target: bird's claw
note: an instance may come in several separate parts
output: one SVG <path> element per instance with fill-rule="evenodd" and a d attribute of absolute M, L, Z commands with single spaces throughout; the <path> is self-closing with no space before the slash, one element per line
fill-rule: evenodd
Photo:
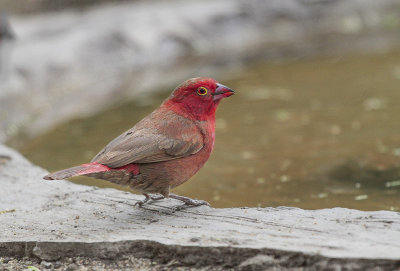
<path fill-rule="evenodd" d="M 179 210 L 189 206 L 192 207 L 202 206 L 203 205 L 210 206 L 210 205 L 207 201 L 201 200 L 193 199 L 186 197 L 181 196 L 172 194 L 170 194 L 169 197 L 184 202 L 184 205 L 178 207 L 175 209 Z"/>
<path fill-rule="evenodd" d="M 160 200 L 166 198 L 162 195 L 155 195 L 143 194 L 145 197 L 145 199 L 141 201 L 136 202 L 134 205 L 136 207 L 141 207 L 146 203 L 151 200 L 154 201 Z"/>
<path fill-rule="evenodd" d="M 190 202 L 185 202 L 185 205 L 194 206 L 200 206 L 205 205 L 210 207 L 210 205 L 207 201 L 201 200 L 192 199 Z"/>
<path fill-rule="evenodd" d="M 141 207 L 148 201 L 144 200 L 142 200 L 137 202 L 133 205 L 136 207 Z"/>
<path fill-rule="evenodd" d="M 204 205 L 209 206 L 211 205 L 206 201 L 202 200 L 193 199 L 186 197 L 173 194 L 170 194 L 169 197 L 183 202 L 184 204 L 180 206 L 175 207 L 174 210 L 180 210 L 184 209 L 188 207 L 195 207 Z M 160 200 L 166 198 L 162 195 L 152 195 L 145 193 L 147 194 L 143 194 L 145 197 L 145 199 L 141 201 L 136 202 L 133 206 L 141 207 L 146 203 L 150 201 L 155 201 Z"/>
<path fill-rule="evenodd" d="M 201 200 L 193 200 L 190 202 L 184 202 L 184 204 L 179 206 L 174 207 L 173 209 L 174 211 L 178 211 L 193 207 L 196 207 L 204 205 L 210 207 L 210 204 L 208 202 Z"/>

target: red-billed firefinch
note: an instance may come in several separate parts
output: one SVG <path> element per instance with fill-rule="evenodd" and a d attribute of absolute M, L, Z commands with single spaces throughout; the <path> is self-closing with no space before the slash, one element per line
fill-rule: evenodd
<path fill-rule="evenodd" d="M 106 180 L 115 183 L 128 186 L 143 193 L 146 198 L 140 205 L 151 199 L 160 199 L 166 197 L 174 198 L 191 205 L 199 205 L 207 203 L 168 193 L 169 190 L 185 182 L 195 174 L 207 161 L 213 149 L 215 138 L 215 111 L 222 98 L 231 96 L 234 91 L 210 78 L 193 78 L 182 83 L 173 92 L 156 110 L 136 124 L 136 125 L 113 140 L 93 158 L 90 163 L 62 170 L 45 176 L 45 180 L 63 179 L 75 176 L 88 176 Z M 150 196 L 149 193 L 159 193 L 159 196 Z"/>

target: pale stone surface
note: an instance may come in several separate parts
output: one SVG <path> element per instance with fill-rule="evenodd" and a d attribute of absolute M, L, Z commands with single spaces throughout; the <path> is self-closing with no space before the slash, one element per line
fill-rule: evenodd
<path fill-rule="evenodd" d="M 84 256 L 110 259 L 132 254 L 138 257 L 149 257 L 163 261 L 174 259 L 185 265 L 204 263 L 210 265 L 223 263 L 246 270 L 270 266 L 303 266 L 324 267 L 334 264 L 339 266 L 352 265 L 359 267 L 381 266 L 394 267 L 400 265 L 400 213 L 387 211 L 369 212 L 340 208 L 316 210 L 305 210 L 287 207 L 271 208 L 238 208 L 216 209 L 204 206 L 179 210 L 180 202 L 173 200 L 164 200 L 138 208 L 133 205 L 143 197 L 112 189 L 101 189 L 73 184 L 67 181 L 45 181 L 41 179 L 46 171 L 33 165 L 16 152 L 0 144 L 0 184 L 0 256 L 34 256 L 46 260 L 55 260 L 66 257 Z"/>

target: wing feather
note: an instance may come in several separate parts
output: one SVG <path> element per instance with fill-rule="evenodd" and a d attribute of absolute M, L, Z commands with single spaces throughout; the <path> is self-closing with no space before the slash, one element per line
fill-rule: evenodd
<path fill-rule="evenodd" d="M 166 161 L 183 157 L 194 154 L 203 148 L 204 144 L 204 140 L 201 131 L 194 122 L 178 115 L 170 116 L 166 112 L 161 116 L 162 120 L 157 122 L 157 115 L 154 111 L 149 117 L 144 119 L 132 128 L 119 136 L 112 141 L 92 159 L 92 162 L 97 162 L 113 168 L 123 166 L 132 163 L 148 163 Z"/>

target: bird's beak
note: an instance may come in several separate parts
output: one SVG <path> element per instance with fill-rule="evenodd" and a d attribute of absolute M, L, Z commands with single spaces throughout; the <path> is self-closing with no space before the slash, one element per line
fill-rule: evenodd
<path fill-rule="evenodd" d="M 214 101 L 217 101 L 223 98 L 228 97 L 234 94 L 234 90 L 231 89 L 221 84 L 217 83 L 216 85 L 217 87 L 213 95 L 214 97 Z"/>

